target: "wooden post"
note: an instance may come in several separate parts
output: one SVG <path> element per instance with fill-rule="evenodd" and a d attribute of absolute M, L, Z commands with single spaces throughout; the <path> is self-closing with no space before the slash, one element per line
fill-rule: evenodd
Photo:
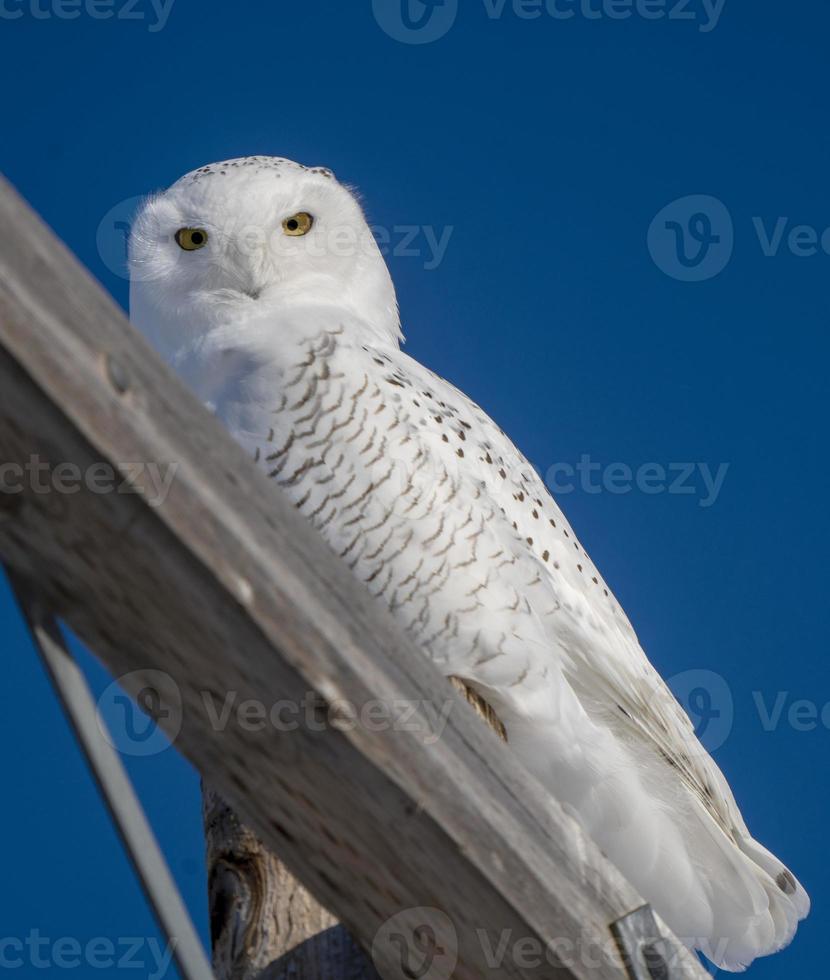
<path fill-rule="evenodd" d="M 643 901 L 570 816 L 524 770 L 311 528 L 131 329 L 119 310 L 9 187 L 0 183 L 0 450 L 10 502 L 0 506 L 0 556 L 19 576 L 37 583 L 43 597 L 135 696 L 152 685 L 159 695 L 145 703 L 179 749 L 323 906 L 348 927 L 384 978 L 622 980 L 629 975 L 610 928 Z M 294 705 L 296 726 L 253 729 L 238 710 L 218 715 L 228 701 Z M 672 951 L 665 976 L 706 980 L 701 965 L 664 930 Z M 372 704 L 386 712 L 383 730 L 351 721 L 348 709 Z M 119 478 L 109 492 L 102 491 L 108 466 Z M 155 478 L 163 468 L 172 478 L 162 494 Z"/>

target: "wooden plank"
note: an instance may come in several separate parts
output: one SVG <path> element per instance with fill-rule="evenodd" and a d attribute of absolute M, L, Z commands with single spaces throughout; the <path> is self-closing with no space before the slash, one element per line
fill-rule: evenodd
<path fill-rule="evenodd" d="M 0 184 L 0 457 L 25 468 L 23 493 L 0 496 L 0 554 L 18 573 L 37 579 L 62 616 L 134 695 L 150 686 L 160 693 L 150 707 L 173 741 L 299 879 L 371 950 L 384 977 L 403 977 L 405 969 L 427 978 L 536 977 L 620 978 L 626 974 L 608 926 L 642 903 L 632 888 L 510 754 L 295 511 L 129 327 L 119 310 L 10 188 Z M 101 463 L 114 465 L 142 493 L 102 492 Z M 175 476 L 160 507 L 151 505 L 154 471 L 145 464 L 174 467 Z M 695 957 L 679 949 L 674 966 L 680 976 L 706 977 Z M 65 493 L 69 472 L 68 463 L 97 484 Z M 0 479 L 16 487 L 22 479 L 6 465 Z M 267 721 L 250 702 L 281 711 Z M 351 708 L 363 712 L 363 722 L 354 725 Z"/>
<path fill-rule="evenodd" d="M 202 790 L 207 859 L 208 898 L 213 966 L 218 980 L 378 980 L 376 973 L 353 938 L 243 822 L 222 797 L 203 783 Z M 458 677 L 449 679 L 483 721 L 505 739 L 507 733 L 490 705 Z"/>

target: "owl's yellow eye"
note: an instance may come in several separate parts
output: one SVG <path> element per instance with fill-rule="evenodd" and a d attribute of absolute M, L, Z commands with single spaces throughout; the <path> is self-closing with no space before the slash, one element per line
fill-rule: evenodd
<path fill-rule="evenodd" d="M 175 235 L 175 239 L 177 243 L 183 250 L 190 251 L 194 251 L 202 248 L 208 243 L 208 234 L 206 230 L 199 228 L 192 228 L 186 227 L 178 230 Z"/>
<path fill-rule="evenodd" d="M 311 229 L 314 223 L 314 219 L 312 215 L 306 212 L 300 212 L 282 221 L 282 226 L 286 235 L 294 237 L 300 237 L 306 235 Z"/>

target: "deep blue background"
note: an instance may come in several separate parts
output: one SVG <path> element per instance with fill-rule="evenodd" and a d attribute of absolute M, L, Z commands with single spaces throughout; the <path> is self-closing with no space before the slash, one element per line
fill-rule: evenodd
<path fill-rule="evenodd" d="M 756 835 L 792 866 L 813 895 L 815 910 L 789 951 L 753 967 L 756 978 L 823 977 L 830 883 L 826 826 L 828 730 L 798 731 L 784 718 L 774 732 L 765 731 L 752 695 L 828 702 L 826 384 L 830 257 L 764 256 L 751 222 L 786 217 L 822 230 L 829 225 L 826 44 L 830 14 L 826 4 L 728 0 L 720 24 L 708 34 L 689 21 L 519 19 L 511 11 L 492 21 L 479 0 L 464 0 L 456 25 L 443 39 L 416 47 L 396 42 L 380 29 L 368 0 L 284 0 L 271 4 L 176 0 L 165 29 L 151 33 L 149 20 L 0 19 L 0 81 L 4 95 L 0 168 L 123 304 L 127 285 L 102 262 L 95 235 L 108 209 L 208 161 L 253 153 L 282 155 L 329 167 L 362 191 L 371 220 L 383 226 L 453 226 L 451 245 L 438 269 L 424 270 L 425 257 L 390 256 L 411 352 L 483 403 L 541 469 L 588 454 L 598 462 L 731 464 L 723 491 L 713 507 L 700 507 L 700 496 L 573 493 L 561 502 L 629 613 L 651 657 L 666 677 L 688 670 L 714 670 L 726 680 L 734 700 L 734 725 L 716 754 Z M 0 595 L 5 672 L 0 728 L 6 795 L 0 937 L 25 937 L 34 926 L 49 938 L 155 936 L 154 926 L 5 588 Z M 201 930 L 206 923 L 197 777 L 170 749 L 128 765 Z M 719 277 L 681 284 L 656 267 L 645 244 L 649 224 L 663 206 L 690 193 L 714 195 L 734 218 L 735 255 Z M 104 672 L 83 656 L 97 690 L 109 683 Z M 115 976 L 117 971 L 81 970 L 82 975 Z"/>

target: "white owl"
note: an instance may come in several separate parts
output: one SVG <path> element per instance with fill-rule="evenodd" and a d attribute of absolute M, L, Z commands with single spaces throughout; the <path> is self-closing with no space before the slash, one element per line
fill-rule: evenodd
<path fill-rule="evenodd" d="M 691 723 L 645 656 L 629 622 L 542 481 L 497 425 L 463 394 L 403 353 L 396 298 L 389 274 L 354 196 L 327 171 L 276 158 L 250 157 L 202 167 L 147 202 L 134 227 L 130 247 L 132 320 L 292 500 L 340 557 L 445 674 L 460 677 L 493 707 L 505 726 L 510 749 L 570 811 L 679 936 L 725 969 L 736 970 L 788 944 L 809 908 L 809 898 L 789 870 L 751 837 L 724 777 L 696 738 Z"/>

